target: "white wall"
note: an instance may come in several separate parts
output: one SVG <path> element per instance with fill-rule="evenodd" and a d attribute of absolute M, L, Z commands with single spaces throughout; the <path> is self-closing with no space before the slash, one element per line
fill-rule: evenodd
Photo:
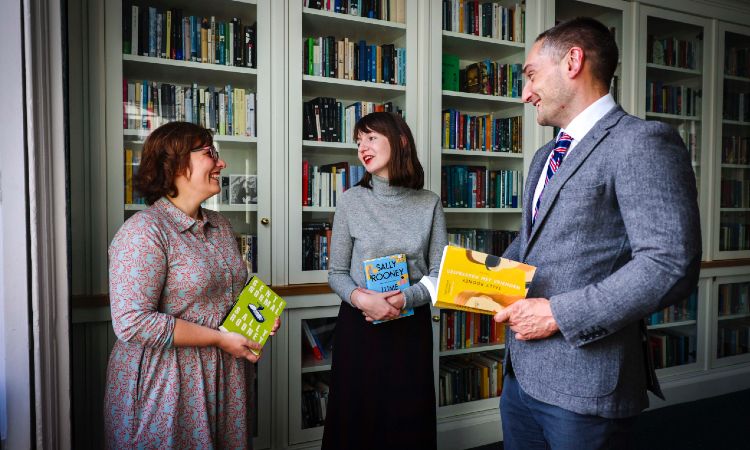
<path fill-rule="evenodd" d="M 0 109 L 0 134 L 3 138 L 0 147 L 0 336 L 0 413 L 5 410 L 4 423 L 6 433 L 3 444 L 7 448 L 31 448 L 31 390 L 29 326 L 28 257 L 25 154 L 26 150 L 24 113 L 23 49 L 21 23 L 21 2 L 3 2 L 3 11 L 0 15 L 0 28 L 3 32 L 3 37 L 0 41 L 0 59 L 2 66 L 0 73 L 0 84 L 4 91 L 2 105 Z"/>

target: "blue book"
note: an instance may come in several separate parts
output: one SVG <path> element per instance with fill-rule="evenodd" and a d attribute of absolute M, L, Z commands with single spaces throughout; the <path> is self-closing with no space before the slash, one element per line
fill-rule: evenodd
<path fill-rule="evenodd" d="M 403 291 L 410 286 L 406 256 L 405 254 L 396 254 L 363 261 L 363 266 L 367 289 L 378 292 L 385 292 L 397 290 Z M 399 318 L 413 315 L 414 311 L 412 307 L 401 311 Z M 374 321 L 375 324 L 381 323 L 385 321 Z"/>

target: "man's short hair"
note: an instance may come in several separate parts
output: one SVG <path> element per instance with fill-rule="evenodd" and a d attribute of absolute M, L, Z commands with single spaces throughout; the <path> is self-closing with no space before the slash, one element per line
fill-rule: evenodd
<path fill-rule="evenodd" d="M 536 42 L 542 41 L 541 50 L 552 52 L 554 56 L 561 58 L 573 47 L 578 47 L 582 48 L 595 78 L 608 87 L 610 84 L 618 63 L 619 53 L 614 36 L 607 27 L 597 20 L 587 17 L 578 17 L 561 23 L 543 32 L 537 37 Z"/>

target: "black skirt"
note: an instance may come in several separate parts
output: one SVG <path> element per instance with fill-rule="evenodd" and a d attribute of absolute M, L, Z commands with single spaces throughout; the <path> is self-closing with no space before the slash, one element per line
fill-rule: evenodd
<path fill-rule="evenodd" d="M 431 313 L 428 304 L 417 308 L 413 316 L 398 319 L 375 325 L 367 322 L 361 312 L 343 301 L 339 313 L 335 330 L 330 390 L 323 438 L 322 449 L 436 449 L 436 409 L 434 387 Z"/>

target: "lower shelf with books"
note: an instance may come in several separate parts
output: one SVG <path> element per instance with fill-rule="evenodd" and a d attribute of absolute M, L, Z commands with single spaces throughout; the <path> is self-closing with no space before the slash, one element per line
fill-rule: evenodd
<path fill-rule="evenodd" d="M 696 363 L 699 352 L 698 345 L 697 315 L 698 309 L 698 288 L 688 298 L 676 304 L 654 313 L 647 317 L 646 321 L 649 332 L 649 344 L 652 359 L 655 369 L 662 369 L 692 364 Z"/>
<path fill-rule="evenodd" d="M 290 358 L 299 360 L 290 365 L 289 391 L 296 394 L 290 395 L 289 434 L 290 444 L 298 444 L 318 440 L 322 438 L 330 382 L 334 332 L 339 306 L 312 307 L 289 310 Z"/>
<path fill-rule="evenodd" d="M 438 403 L 441 408 L 447 406 L 454 405 L 499 397 L 502 391 L 503 351 L 493 350 L 481 352 L 446 356 L 440 356 L 438 396 Z"/>

